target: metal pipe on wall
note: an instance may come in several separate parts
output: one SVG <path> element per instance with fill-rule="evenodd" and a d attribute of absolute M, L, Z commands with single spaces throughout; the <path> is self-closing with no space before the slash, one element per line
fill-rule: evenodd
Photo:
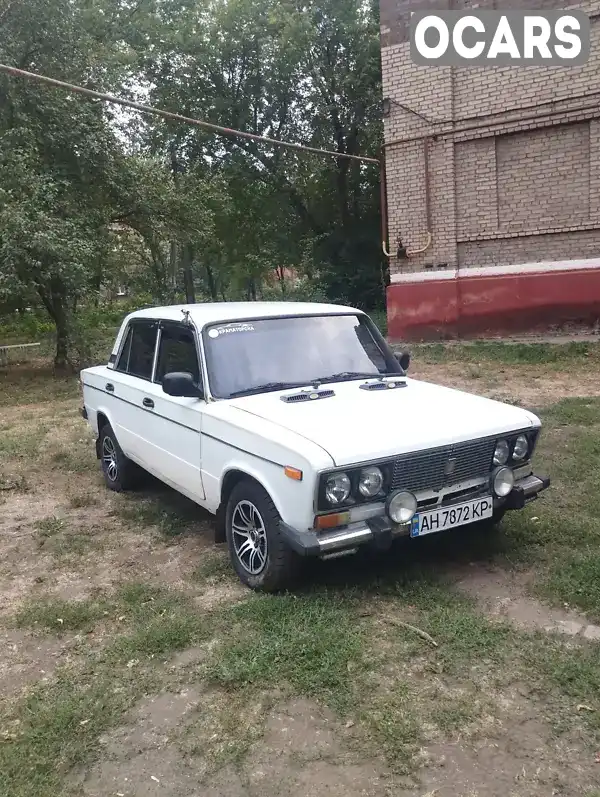
<path fill-rule="evenodd" d="M 453 127 L 449 129 L 438 131 L 430 131 L 416 135 L 392 140 L 384 143 L 382 148 L 387 150 L 390 147 L 422 140 L 426 138 L 436 139 L 458 134 L 522 122 L 525 123 L 545 119 L 551 119 L 555 116 L 586 111 L 591 111 L 598 109 L 598 115 L 590 118 L 600 118 L 600 108 L 598 108 L 599 100 L 592 104 L 575 106 L 565 110 L 557 110 L 515 118 L 505 119 L 492 122 L 487 122 L 477 125 L 471 125 L 459 128 Z"/>
<path fill-rule="evenodd" d="M 430 192 L 429 148 L 430 144 L 430 138 L 428 137 L 423 140 L 424 179 L 425 197 L 425 208 L 427 232 L 427 238 L 424 246 L 415 250 L 406 252 L 407 257 L 411 257 L 423 253 L 428 250 L 432 243 L 431 199 Z"/>
<path fill-rule="evenodd" d="M 589 118 L 600 118 L 600 109 L 597 101 L 593 104 L 580 105 L 564 110 L 555 110 L 537 114 L 468 126 L 435 132 L 430 131 L 417 135 L 385 142 L 382 146 L 380 151 L 382 196 L 382 224 L 383 252 L 389 258 L 392 254 L 388 249 L 389 222 L 387 200 L 387 182 L 385 177 L 387 157 L 387 150 L 391 147 L 420 141 L 424 141 L 426 210 L 428 235 L 426 244 L 423 248 L 405 253 L 409 257 L 420 254 L 427 250 L 432 242 L 430 181 L 429 168 L 429 143 L 433 140 L 463 133 L 472 132 L 507 124 L 544 120 L 549 121 L 559 115 L 584 111 L 594 111 Z M 385 199 L 383 193 L 385 185 Z"/>

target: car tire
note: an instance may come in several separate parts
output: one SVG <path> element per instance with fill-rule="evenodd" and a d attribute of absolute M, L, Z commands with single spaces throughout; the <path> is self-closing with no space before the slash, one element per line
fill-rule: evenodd
<path fill-rule="evenodd" d="M 283 590 L 291 586 L 297 574 L 299 563 L 299 558 L 284 541 L 279 528 L 280 516 L 269 494 L 258 483 L 248 480 L 243 480 L 234 487 L 228 499 L 225 520 L 227 544 L 234 569 L 242 582 L 253 590 L 268 592 L 275 592 Z"/>
<path fill-rule="evenodd" d="M 100 430 L 99 443 L 100 463 L 106 486 L 113 491 L 118 492 L 129 490 L 139 482 L 139 467 L 124 455 L 110 424 L 106 423 Z"/>

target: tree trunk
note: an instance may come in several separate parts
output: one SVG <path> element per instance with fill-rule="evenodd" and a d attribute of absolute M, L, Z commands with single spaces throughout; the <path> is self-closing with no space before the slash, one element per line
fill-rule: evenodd
<path fill-rule="evenodd" d="M 213 301 L 218 301 L 218 295 L 216 283 L 215 279 L 214 274 L 210 265 L 206 263 L 205 267 L 210 294 Z"/>
<path fill-rule="evenodd" d="M 69 313 L 67 303 L 67 293 L 66 288 L 60 277 L 51 277 L 49 285 L 41 284 L 37 287 L 38 293 L 47 311 L 55 324 L 56 332 L 56 348 L 54 362 L 54 369 L 56 373 L 65 373 L 73 370 L 69 357 L 70 332 Z"/>
<path fill-rule="evenodd" d="M 276 269 L 277 276 L 279 280 L 282 293 L 282 295 L 286 295 L 285 267 L 278 266 Z"/>
<path fill-rule="evenodd" d="M 69 331 L 65 314 L 60 314 L 56 321 L 56 350 L 54 362 L 54 369 L 56 373 L 64 373 L 72 370 L 68 357 L 69 353 Z"/>
<path fill-rule="evenodd" d="M 93 292 L 93 305 L 96 309 L 99 305 L 100 291 L 102 286 L 103 274 L 103 270 L 101 266 L 98 266 L 95 271 L 92 284 Z"/>
<path fill-rule="evenodd" d="M 184 285 L 187 303 L 196 303 L 192 268 L 193 258 L 194 253 L 191 245 L 188 244 L 183 247 L 182 256 L 182 262 Z"/>
<path fill-rule="evenodd" d="M 176 291 L 177 279 L 177 244 L 174 240 L 171 243 L 169 261 L 169 276 L 171 283 L 171 291 L 174 296 Z"/>

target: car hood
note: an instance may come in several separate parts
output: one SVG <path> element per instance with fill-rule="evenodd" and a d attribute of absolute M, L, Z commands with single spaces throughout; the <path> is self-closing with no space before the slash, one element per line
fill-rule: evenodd
<path fill-rule="evenodd" d="M 290 403 L 281 400 L 281 396 L 299 391 L 273 392 L 233 399 L 227 403 L 243 412 L 258 416 L 306 438 L 327 451 L 337 467 L 477 438 L 498 435 L 539 425 L 539 418 L 524 409 L 456 390 L 407 378 L 407 387 L 384 390 L 360 390 L 360 380 L 323 386 L 335 390 L 335 396 L 318 400 Z"/>

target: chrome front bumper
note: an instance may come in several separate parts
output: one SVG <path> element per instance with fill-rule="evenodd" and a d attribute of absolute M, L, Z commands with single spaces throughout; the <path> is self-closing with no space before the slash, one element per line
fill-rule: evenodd
<path fill-rule="evenodd" d="M 360 545 L 369 543 L 382 548 L 387 548 L 395 537 L 410 536 L 410 523 L 403 526 L 395 525 L 385 514 L 356 522 L 326 533 L 318 533 L 314 531 L 300 532 L 280 521 L 280 530 L 288 545 L 300 555 L 328 558 L 352 552 Z M 516 482 L 510 494 L 504 499 L 494 498 L 494 509 L 521 509 L 529 502 L 536 499 L 539 493 L 550 486 L 550 478 L 530 474 Z"/>

